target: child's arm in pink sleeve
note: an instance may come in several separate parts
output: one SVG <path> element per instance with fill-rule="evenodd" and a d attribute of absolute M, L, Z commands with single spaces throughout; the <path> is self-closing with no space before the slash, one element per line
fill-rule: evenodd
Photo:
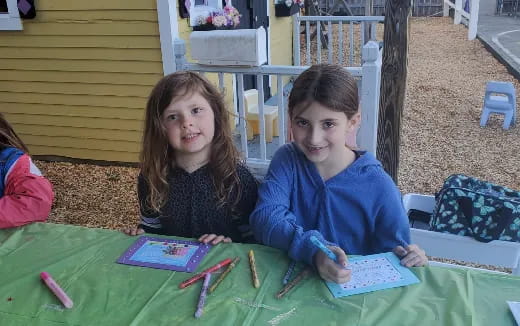
<path fill-rule="evenodd" d="M 28 155 L 23 155 L 14 163 L 7 176 L 5 182 L 4 194 L 0 199 L 0 228 L 7 228 L 19 226 L 33 222 L 46 220 L 50 212 L 54 196 L 50 182 L 42 176 L 39 170 L 32 162 Z"/>

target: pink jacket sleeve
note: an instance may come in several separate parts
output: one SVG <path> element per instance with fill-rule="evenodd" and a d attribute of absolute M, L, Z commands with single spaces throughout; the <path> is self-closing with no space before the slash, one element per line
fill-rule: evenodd
<path fill-rule="evenodd" d="M 38 169 L 32 162 L 29 156 L 25 154 L 17 160 L 9 171 L 5 183 L 4 194 L 0 199 L 0 228 L 7 228 L 19 226 L 34 222 L 46 220 L 50 212 L 54 195 L 51 184 L 47 179 L 43 177 Z"/>

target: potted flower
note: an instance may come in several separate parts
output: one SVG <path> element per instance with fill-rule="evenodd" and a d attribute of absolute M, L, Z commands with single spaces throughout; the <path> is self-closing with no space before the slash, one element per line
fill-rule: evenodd
<path fill-rule="evenodd" d="M 232 29 L 237 27 L 240 23 L 240 15 L 237 9 L 231 6 L 226 6 L 221 10 L 215 11 L 211 13 L 206 17 L 202 16 L 198 16 L 196 20 L 197 21 L 197 25 L 193 27 L 193 31 L 200 31 L 220 29 Z"/>
<path fill-rule="evenodd" d="M 293 15 L 299 12 L 300 8 L 304 7 L 304 0 L 276 0 L 275 5 L 275 16 L 278 17 L 285 17 Z"/>

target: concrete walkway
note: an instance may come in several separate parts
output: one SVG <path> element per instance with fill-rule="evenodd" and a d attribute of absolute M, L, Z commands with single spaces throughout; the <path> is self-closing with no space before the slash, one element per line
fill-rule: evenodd
<path fill-rule="evenodd" d="M 500 61 L 507 67 L 510 72 L 516 79 L 520 80 L 520 18 L 515 18 L 507 16 L 481 15 L 479 16 L 477 38 L 481 40 L 488 50 Z"/>

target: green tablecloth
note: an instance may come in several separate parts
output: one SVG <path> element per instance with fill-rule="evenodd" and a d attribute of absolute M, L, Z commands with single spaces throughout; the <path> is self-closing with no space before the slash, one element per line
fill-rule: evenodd
<path fill-rule="evenodd" d="M 321 280 L 314 274 L 279 301 L 275 297 L 288 264 L 288 257 L 280 251 L 260 245 L 222 244 L 212 248 L 198 268 L 198 272 L 228 257 L 241 256 L 241 261 L 213 294 L 208 297 L 203 316 L 199 320 L 193 317 L 201 286 L 201 281 L 183 290 L 178 288 L 179 283 L 193 274 L 116 264 L 116 259 L 137 239 L 115 231 L 45 223 L 38 223 L 20 228 L 0 231 L 0 325 L 170 325 L 191 324 L 218 325 L 460 325 L 514 325 L 514 320 L 507 307 L 506 300 L 520 301 L 520 277 L 460 269 L 449 269 L 438 267 L 413 268 L 413 272 L 420 278 L 421 284 L 335 299 Z M 41 271 L 48 271 L 74 301 L 73 310 L 62 309 L 58 300 L 38 278 Z M 259 289 L 253 288 L 247 258 L 247 251 L 254 248 L 261 285 Z"/>

